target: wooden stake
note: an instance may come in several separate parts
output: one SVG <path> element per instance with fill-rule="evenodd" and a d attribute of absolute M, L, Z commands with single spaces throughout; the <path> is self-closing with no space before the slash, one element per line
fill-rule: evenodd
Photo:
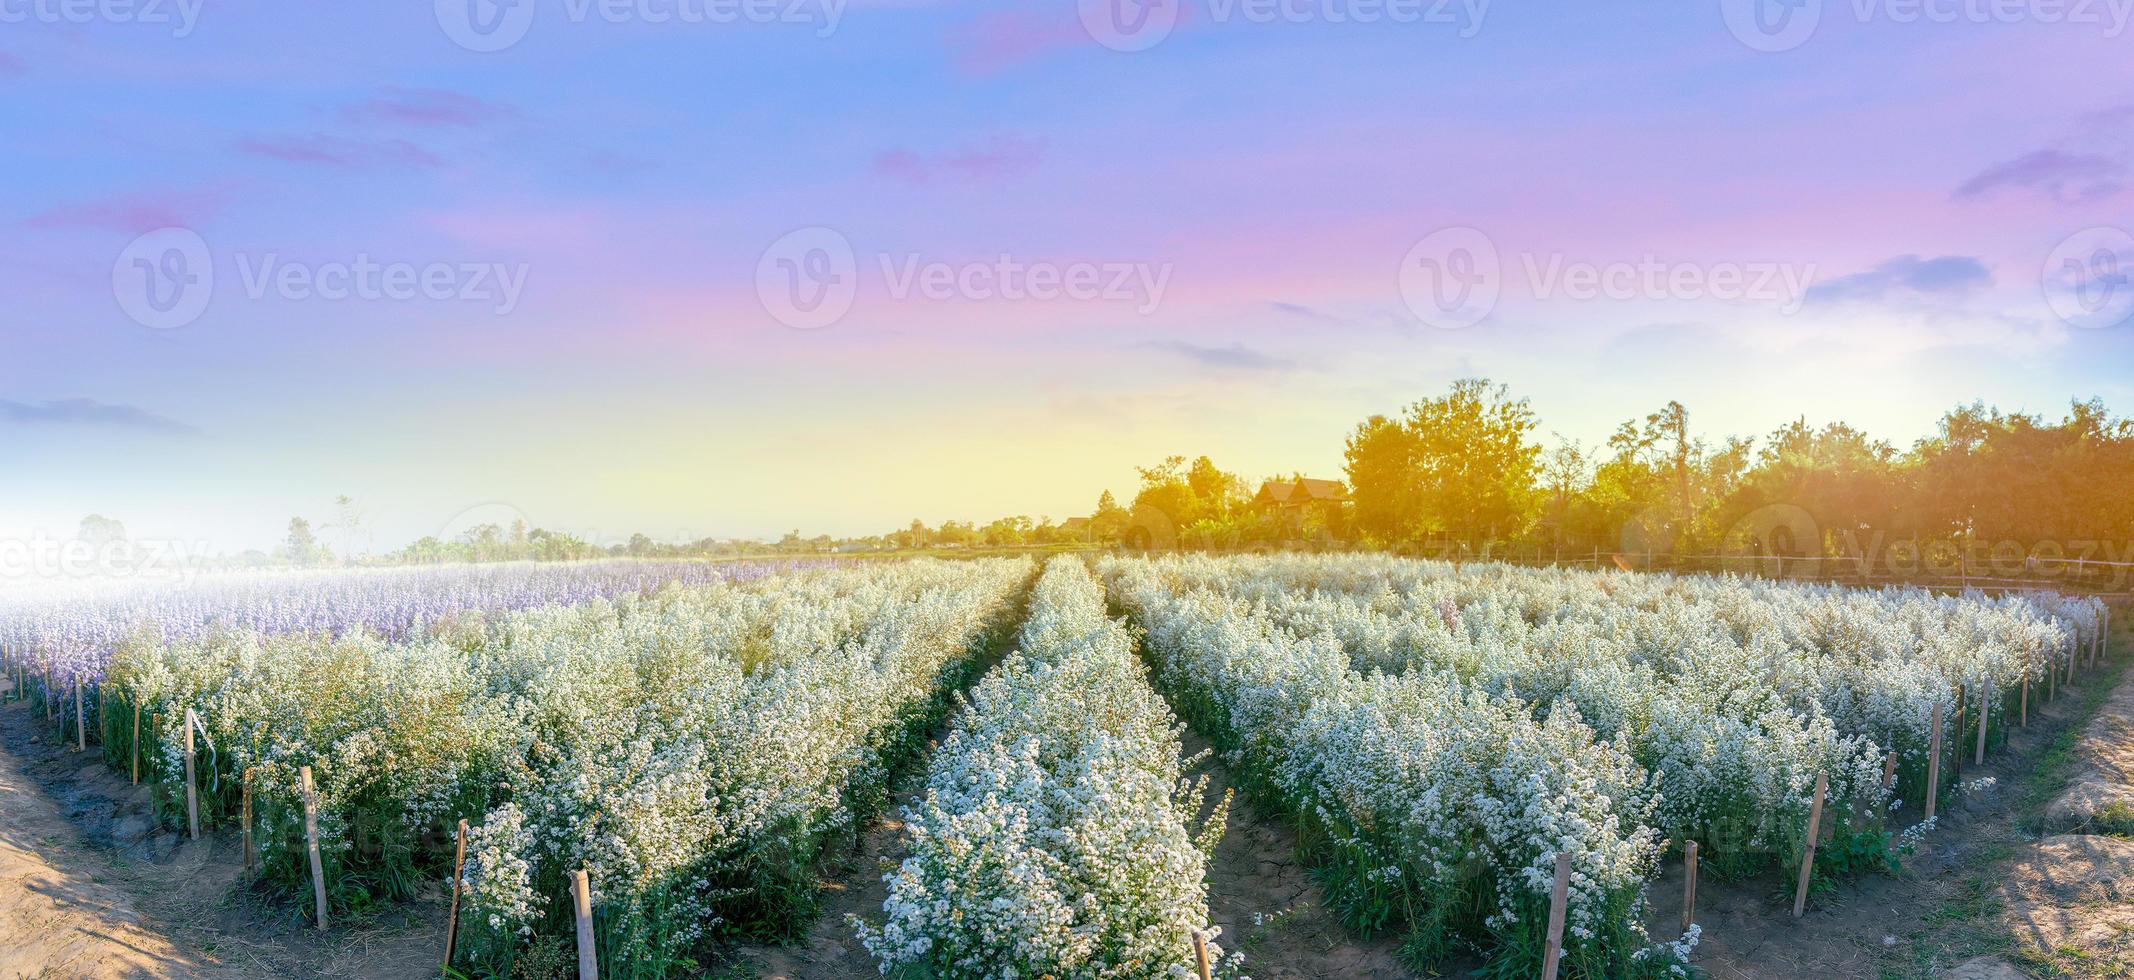
<path fill-rule="evenodd" d="M 1820 818 L 1827 788 L 1827 774 L 1818 772 L 1807 828 L 1807 833 L 1802 866 L 1800 871 L 1792 917 L 1797 919 L 1803 916 L 1818 842 Z"/>
<path fill-rule="evenodd" d="M 1956 690 L 1956 702 L 1957 706 L 1953 737 L 1955 751 L 1952 763 L 1952 775 L 1960 775 L 1962 756 L 1961 749 L 1965 738 L 1967 719 L 1967 685 L 1959 684 Z"/>
<path fill-rule="evenodd" d="M 137 786 L 139 782 L 140 736 L 140 725 L 141 713 L 140 706 L 137 701 L 133 706 L 132 742 L 131 755 L 132 783 Z"/>
<path fill-rule="evenodd" d="M 587 871 L 580 869 L 573 873 L 572 887 L 576 920 L 576 931 L 580 980 L 598 980 L 598 960 L 590 895 L 590 888 Z"/>
<path fill-rule="evenodd" d="M 76 709 L 77 731 L 77 746 L 75 751 L 81 752 L 86 750 L 86 736 L 85 713 L 83 705 L 83 698 L 82 683 L 78 678 L 74 685 L 74 705 Z"/>
<path fill-rule="evenodd" d="M 1556 980 L 1562 955 L 1563 934 L 1567 912 L 1568 890 L 1571 868 L 1571 857 L 1567 852 L 1559 851 L 1556 855 L 1542 976 L 1543 980 Z"/>
<path fill-rule="evenodd" d="M 1925 820 L 1933 820 L 1936 810 L 1942 738 L 1943 706 L 1938 702 L 1934 707 L 1932 716 L 1925 805 Z"/>
<path fill-rule="evenodd" d="M 2028 691 L 2030 684 L 2027 668 L 2021 680 L 2020 701 L 2020 726 L 2028 728 L 2027 712 L 2028 702 Z"/>
<path fill-rule="evenodd" d="M 1893 785 L 1897 763 L 1897 752 L 1894 749 L 1887 751 L 1881 784 L 1884 789 L 1888 789 Z"/>
<path fill-rule="evenodd" d="M 198 840 L 200 836 L 195 769 L 195 744 L 194 727 L 196 716 L 189 707 L 185 715 L 184 741 L 186 784 L 186 795 L 188 818 L 191 839 Z"/>
<path fill-rule="evenodd" d="M 1211 980 L 1211 968 L 1205 935 L 1201 930 L 1194 928 L 1190 933 L 1199 980 Z"/>
<path fill-rule="evenodd" d="M 463 819 L 457 823 L 457 841 L 448 918 L 448 924 L 443 963 L 444 967 L 449 970 L 454 956 L 458 911 L 460 902 L 468 829 L 467 822 Z"/>
<path fill-rule="evenodd" d="M 1693 924 L 1698 872 L 1699 844 L 1692 839 L 1685 844 L 1685 873 L 1683 907 L 1681 921 L 1681 932 L 1686 935 Z"/>
<path fill-rule="evenodd" d="M 1982 681 L 1981 692 L 1981 709 L 1977 734 L 1974 764 L 1982 764 L 1986 745 L 1990 714 L 1990 699 L 1992 691 L 1992 683 L 1990 677 Z"/>
<path fill-rule="evenodd" d="M 323 931 L 327 928 L 327 902 L 317 824 L 317 801 L 311 766 L 302 766 L 299 771 L 300 791 L 304 808 L 304 826 L 315 901 L 315 913 L 317 928 Z"/>
<path fill-rule="evenodd" d="M 241 830 L 246 876 L 251 876 L 255 869 L 255 855 L 253 841 L 253 768 L 247 767 L 243 774 L 241 814 Z"/>

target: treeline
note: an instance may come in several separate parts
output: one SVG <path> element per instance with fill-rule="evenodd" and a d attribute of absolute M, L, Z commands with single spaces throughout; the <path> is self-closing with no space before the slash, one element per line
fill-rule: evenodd
<path fill-rule="evenodd" d="M 1529 402 L 1486 380 L 1465 380 L 1441 397 L 1420 400 L 1396 416 L 1373 416 L 1358 426 L 1346 442 L 1346 475 L 1354 501 L 1347 529 L 1358 544 L 1478 552 L 1496 547 L 1692 555 L 1866 556 L 1902 545 L 1918 553 L 1985 550 L 2047 558 L 2134 559 L 2134 424 L 2115 418 L 2096 400 L 2075 402 L 2062 420 L 1999 412 L 1980 403 L 1955 408 L 1941 419 L 1934 434 L 1903 449 L 1843 423 L 1794 421 L 1761 438 L 1706 438 L 1694 429 L 1689 411 L 1677 401 L 1623 424 L 1599 447 L 1561 440 L 1544 447 Z"/>

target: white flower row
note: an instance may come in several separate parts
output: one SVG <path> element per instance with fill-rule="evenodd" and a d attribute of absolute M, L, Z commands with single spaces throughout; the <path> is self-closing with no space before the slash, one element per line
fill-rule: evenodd
<path fill-rule="evenodd" d="M 204 779 L 224 786 L 249 767 L 262 802 L 262 847 L 286 874 L 303 875 L 295 792 L 297 766 L 316 767 L 325 847 L 331 865 L 391 863 L 391 852 L 463 815 L 475 824 L 467 874 L 471 948 L 507 955 L 520 936 L 541 929 L 563 899 L 566 872 L 585 866 L 613 923 L 603 948 L 628 961 L 676 960 L 724 917 L 780 917 L 783 904 L 806 904 L 807 865 L 821 841 L 873 804 L 896 753 L 907 747 L 1031 574 L 1028 561 L 872 563 L 736 584 L 716 583 L 450 623 L 411 643 L 391 644 L 370 636 L 231 632 L 171 645 L 128 644 L 113 663 L 110 682 L 162 718 L 167 773 L 181 773 L 178 720 L 189 707 L 205 721 Z"/>
<path fill-rule="evenodd" d="M 1654 800 L 1637 765 L 1617 746 L 1597 740 L 1568 703 L 1534 704 L 1439 672 L 1360 673 L 1333 634 L 1299 636 L 1247 600 L 1198 584 L 1249 575 L 1251 562 L 1188 558 L 1157 562 L 1111 561 L 1100 569 L 1144 625 L 1160 681 L 1194 709 L 1241 765 L 1270 783 L 1296 817 L 1320 838 L 1341 883 L 1335 891 L 1352 919 L 1378 922 L 1410 914 L 1425 955 L 1481 932 L 1538 963 L 1555 855 L 1568 852 L 1574 859 L 1567 947 L 1574 959 L 1615 958 L 1626 964 L 1645 943 L 1641 926 L 1642 883 L 1656 867 L 1661 839 L 1646 821 Z"/>
<path fill-rule="evenodd" d="M 1180 728 L 1150 686 L 1126 629 L 1107 618 L 1101 588 L 1078 558 L 1053 559 L 1037 585 L 1018 651 L 978 684 L 931 762 L 926 797 L 908 812 L 909 855 L 891 876 L 881 924 L 859 924 L 860 935 L 887 973 L 906 972 L 948 980 L 1193 977 L 1192 929 L 1209 933 L 1204 871 L 1226 815 L 1227 798 L 1194 834 L 1205 784 L 1182 779 Z"/>
<path fill-rule="evenodd" d="M 1577 856 L 1586 890 L 1573 902 L 1573 943 L 1614 929 L 1610 943 L 1635 942 L 1636 881 L 1652 868 L 1660 836 L 1706 841 L 1706 855 L 1796 865 L 1815 775 L 1829 775 L 1833 806 L 1877 814 L 1890 800 L 1880 778 L 1885 750 L 1901 754 L 1903 779 L 1921 784 L 1934 707 L 1953 720 L 1960 684 L 1975 723 L 1988 681 L 1987 717 L 1997 726 L 2027 677 L 2035 685 L 2102 626 L 2097 601 L 2041 595 L 1947 597 L 1904 588 L 1872 591 L 1727 578 L 1686 578 L 1432 563 L 1374 556 L 1288 557 L 1109 562 L 1102 571 L 1146 625 L 1164 682 L 1190 702 L 1307 818 L 1325 824 L 1339 861 L 1358 867 L 1347 896 L 1360 905 L 1401 880 L 1444 905 L 1473 901 L 1469 869 L 1484 859 L 1497 879 L 1485 926 L 1523 954 L 1531 932 L 1506 929 L 1532 910 L 1507 899 L 1523 879 L 1531 898 L 1558 846 Z M 1533 832 L 1521 825 L 1540 813 L 1584 809 Z M 1416 928 L 1432 937 L 1458 926 L 1425 916 Z M 1637 961 L 1642 969 L 1674 957 L 1664 948 Z M 1526 849 L 1495 849 L 1495 841 L 1525 841 Z"/>

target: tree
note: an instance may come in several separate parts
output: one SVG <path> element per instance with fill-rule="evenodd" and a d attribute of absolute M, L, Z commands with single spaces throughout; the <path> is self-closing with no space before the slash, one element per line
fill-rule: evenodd
<path fill-rule="evenodd" d="M 324 557 L 309 522 L 300 516 L 290 520 L 284 547 L 284 556 L 289 562 L 299 565 L 310 565 L 318 562 Z"/>
<path fill-rule="evenodd" d="M 1528 402 L 1481 378 L 1456 381 L 1447 395 L 1414 403 L 1397 422 L 1378 415 L 1367 419 L 1349 440 L 1347 473 L 1361 529 L 1386 541 L 1417 541 L 1436 535 L 1470 546 L 1522 535 L 1533 515 L 1540 446 L 1527 442 L 1536 422 Z"/>
<path fill-rule="evenodd" d="M 91 545 L 102 546 L 126 541 L 128 537 L 126 529 L 121 522 L 96 514 L 91 514 L 81 520 L 78 533 L 79 540 Z"/>
<path fill-rule="evenodd" d="M 335 518 L 323 528 L 335 531 L 340 541 L 341 553 L 352 558 L 368 548 L 368 543 L 365 532 L 366 513 L 354 499 L 345 494 L 334 497 Z"/>
<path fill-rule="evenodd" d="M 1090 538 L 1097 542 L 1117 542 L 1131 524 L 1131 513 L 1117 503 L 1115 497 L 1108 489 L 1101 493 L 1094 512 L 1091 517 Z"/>

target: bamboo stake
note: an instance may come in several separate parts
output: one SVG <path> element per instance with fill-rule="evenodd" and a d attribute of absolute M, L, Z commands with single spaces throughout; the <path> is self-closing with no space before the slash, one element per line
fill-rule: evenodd
<path fill-rule="evenodd" d="M 140 725 L 141 713 L 140 706 L 137 701 L 133 706 L 131 753 L 132 784 L 139 785 L 140 734 Z"/>
<path fill-rule="evenodd" d="M 1818 841 L 1820 819 L 1827 788 L 1827 774 L 1818 772 L 1808 824 L 1803 861 L 1800 871 L 1792 917 L 1797 919 L 1803 917 Z"/>
<path fill-rule="evenodd" d="M 1199 980 L 1211 980 L 1211 966 L 1205 936 L 1198 928 L 1191 930 L 1191 938 Z"/>
<path fill-rule="evenodd" d="M 580 980 L 598 980 L 598 960 L 588 876 L 586 870 L 580 869 L 573 873 L 572 887 L 576 920 L 576 932 Z"/>
<path fill-rule="evenodd" d="M 1982 764 L 1986 746 L 1990 715 L 1990 700 L 1992 689 L 1992 683 L 1990 677 L 1982 681 L 1981 692 L 1981 709 L 1977 734 L 1974 764 Z"/>
<path fill-rule="evenodd" d="M 195 743 L 194 728 L 196 717 L 192 709 L 188 708 L 185 715 L 184 745 L 185 757 L 187 813 L 191 839 L 198 840 L 200 836 L 195 768 Z"/>
<path fill-rule="evenodd" d="M 1692 839 L 1685 844 L 1685 875 L 1683 908 L 1681 920 L 1681 932 L 1686 935 L 1693 925 L 1698 873 L 1699 845 Z"/>
<path fill-rule="evenodd" d="M 1556 856 L 1552 889 L 1550 913 L 1546 936 L 1545 956 L 1542 975 L 1543 980 L 1556 980 L 1562 953 L 1563 933 L 1567 911 L 1571 858 L 1567 852 L 1559 851 Z"/>
<path fill-rule="evenodd" d="M 303 799 L 305 833 L 315 900 L 315 913 L 317 928 L 323 931 L 327 928 L 327 903 L 317 825 L 317 801 L 311 766 L 302 766 L 299 771 L 300 791 Z"/>
<path fill-rule="evenodd" d="M 241 830 L 246 876 L 251 876 L 255 869 L 255 855 L 253 843 L 253 768 L 247 767 L 243 773 Z"/>
<path fill-rule="evenodd" d="M 1934 707 L 1932 717 L 1925 806 L 1925 820 L 1933 820 L 1936 811 L 1941 750 L 1943 713 L 1943 705 L 1937 703 Z"/>
<path fill-rule="evenodd" d="M 461 818 L 457 825 L 457 840 L 443 964 L 448 971 L 453 960 L 468 830 L 467 821 Z"/>

